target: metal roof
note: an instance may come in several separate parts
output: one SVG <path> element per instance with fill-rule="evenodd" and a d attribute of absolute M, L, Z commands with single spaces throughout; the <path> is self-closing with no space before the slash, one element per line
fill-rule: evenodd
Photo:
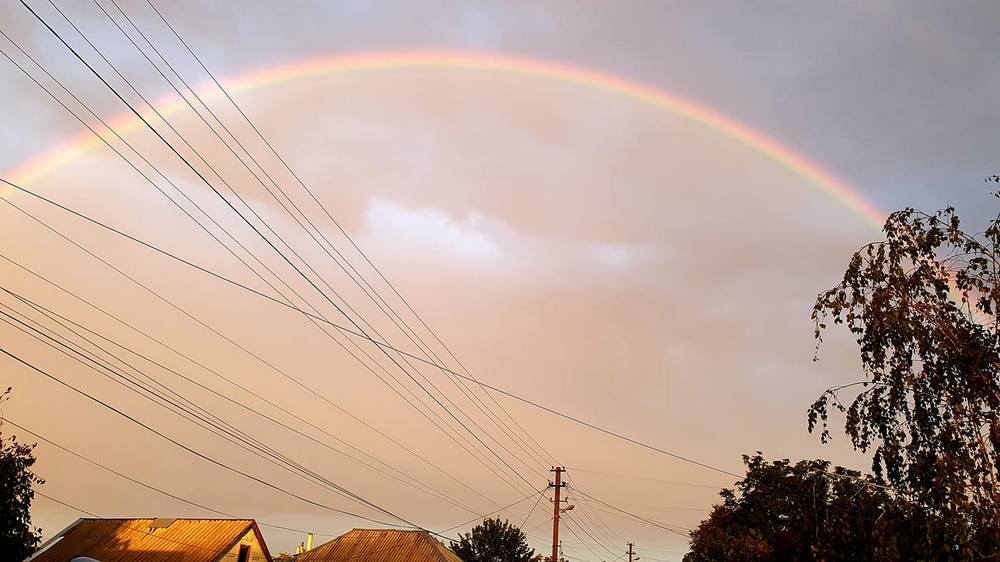
<path fill-rule="evenodd" d="M 272 562 L 254 521 L 250 519 L 150 519 L 80 519 L 44 544 L 37 554 L 28 559 L 32 562 L 66 562 L 79 555 L 109 562 L 214 562 L 225 556 L 251 529 L 255 534 L 265 554 L 264 561 L 258 556 L 254 562 Z"/>
<path fill-rule="evenodd" d="M 296 557 L 296 562 L 463 562 L 458 556 L 426 531 L 379 529 L 355 529 Z"/>

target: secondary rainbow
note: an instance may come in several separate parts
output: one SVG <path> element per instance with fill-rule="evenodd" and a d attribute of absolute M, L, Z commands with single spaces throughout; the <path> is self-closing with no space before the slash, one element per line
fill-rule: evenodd
<path fill-rule="evenodd" d="M 257 70 L 223 79 L 222 84 L 234 95 L 286 83 L 349 72 L 372 72 L 422 68 L 499 73 L 566 83 L 613 94 L 681 116 L 751 149 L 823 190 L 839 203 L 878 229 L 886 217 L 854 189 L 807 158 L 762 133 L 709 108 L 668 92 L 614 75 L 553 61 L 485 53 L 438 51 L 403 51 L 327 56 Z M 11 181 L 25 185 L 31 184 L 102 144 L 100 140 L 87 130 L 45 151 L 5 174 Z M 122 135 L 139 128 L 142 124 L 133 114 L 124 114 L 108 122 Z M 175 95 L 155 102 L 162 114 L 168 115 L 188 109 L 183 100 Z M 214 99 L 223 95 L 216 88 L 205 86 L 197 90 L 204 99 Z"/>

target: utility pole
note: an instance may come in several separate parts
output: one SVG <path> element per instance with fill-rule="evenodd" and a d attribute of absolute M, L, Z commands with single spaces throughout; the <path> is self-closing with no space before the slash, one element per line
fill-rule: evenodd
<path fill-rule="evenodd" d="M 562 482 L 562 474 L 565 469 L 564 467 L 555 467 L 550 470 L 555 473 L 555 478 L 554 483 L 550 481 L 550 486 L 554 487 L 554 497 L 553 502 L 554 506 L 553 527 L 552 554 L 550 562 L 559 562 L 559 538 L 558 534 L 559 530 L 559 522 L 561 509 L 560 496 L 561 488 L 565 486 Z"/>
<path fill-rule="evenodd" d="M 628 556 L 628 560 L 629 562 L 633 562 L 633 556 L 635 553 L 633 549 L 634 545 L 635 544 L 630 542 L 626 544 L 628 545 L 628 550 L 627 552 Z"/>

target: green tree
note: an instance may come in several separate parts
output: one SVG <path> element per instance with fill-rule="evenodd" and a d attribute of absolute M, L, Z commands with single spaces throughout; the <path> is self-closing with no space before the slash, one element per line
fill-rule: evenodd
<path fill-rule="evenodd" d="M 827 390 L 807 411 L 810 432 L 820 426 L 824 443 L 830 436 L 828 425 L 830 411 L 846 413 L 845 430 L 856 449 L 873 452 L 873 469 L 879 481 L 887 483 L 941 526 L 928 530 L 928 535 L 942 535 L 952 544 L 962 545 L 967 559 L 1000 556 L 1000 492 L 997 481 L 1000 456 L 1000 326 L 1000 217 L 989 222 L 981 233 L 964 230 L 953 207 L 931 214 L 910 208 L 890 215 L 884 226 L 885 240 L 864 246 L 852 256 L 841 282 L 818 297 L 813 314 L 818 345 L 829 324 L 844 324 L 859 344 L 863 378 Z"/>
<path fill-rule="evenodd" d="M 758 453 L 752 457 L 744 456 L 747 474 L 734 488 L 721 491 L 722 502 L 714 507 L 708 518 L 691 533 L 691 550 L 684 558 L 684 562 L 800 562 L 821 560 L 827 562 L 886 562 L 955 559 L 961 552 L 939 542 L 932 544 L 920 540 L 927 522 L 873 478 L 841 467 L 832 468 L 827 460 L 806 460 L 793 464 L 788 459 L 768 462 Z"/>
<path fill-rule="evenodd" d="M 535 555 L 534 551 L 527 543 L 526 537 L 521 529 L 504 520 L 490 518 L 473 528 L 469 534 L 459 534 L 459 541 L 450 543 L 450 548 L 465 562 L 529 562 Z"/>
<path fill-rule="evenodd" d="M 21 560 L 33 553 L 41 538 L 40 529 L 32 528 L 30 518 L 30 507 L 34 494 L 32 487 L 45 482 L 30 470 L 36 461 L 33 455 L 34 445 L 19 444 L 14 437 L 3 437 L 2 417 L 0 420 L 0 551 L 13 560 Z M 0 406 L 10 398 L 11 389 L 9 388 L 0 395 Z"/>

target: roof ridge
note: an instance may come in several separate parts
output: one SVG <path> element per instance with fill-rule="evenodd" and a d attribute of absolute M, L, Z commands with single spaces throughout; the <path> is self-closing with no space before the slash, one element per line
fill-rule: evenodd
<path fill-rule="evenodd" d="M 148 520 L 153 521 L 157 519 L 172 519 L 176 521 L 217 521 L 240 522 L 255 522 L 255 518 L 198 518 L 166 517 L 129 517 L 107 518 L 98 518 L 91 517 L 87 518 L 80 518 L 80 521 L 135 521 Z"/>
<path fill-rule="evenodd" d="M 427 531 L 420 529 L 391 529 L 367 527 L 356 527 L 347 532 L 352 533 L 355 531 L 379 531 L 385 533 L 426 533 Z"/>

